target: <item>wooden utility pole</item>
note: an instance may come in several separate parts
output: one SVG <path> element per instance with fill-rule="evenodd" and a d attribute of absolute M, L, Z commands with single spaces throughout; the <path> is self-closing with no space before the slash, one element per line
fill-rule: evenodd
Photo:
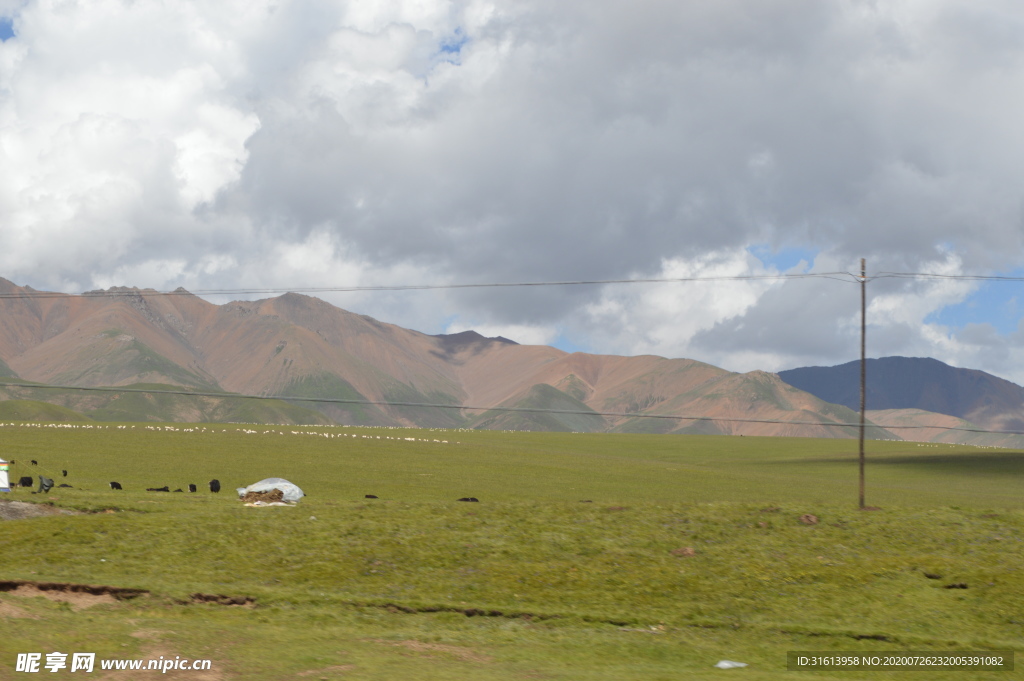
<path fill-rule="evenodd" d="M 861 258 L 861 338 L 860 347 L 861 351 L 860 368 L 860 414 L 859 437 L 859 507 L 862 511 L 865 507 L 865 421 L 866 399 L 866 259 Z"/>

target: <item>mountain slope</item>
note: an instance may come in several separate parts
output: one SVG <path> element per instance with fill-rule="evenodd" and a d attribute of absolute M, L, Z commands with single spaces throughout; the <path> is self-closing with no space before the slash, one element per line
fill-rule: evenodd
<path fill-rule="evenodd" d="M 1024 388 L 981 371 L 956 368 L 930 358 L 887 357 L 867 360 L 867 388 L 866 401 L 868 410 L 916 409 L 961 418 L 984 429 L 1003 430 L 1024 430 Z M 779 372 L 779 376 L 789 384 L 829 402 L 843 405 L 855 410 L 859 409 L 859 360 L 832 367 L 807 367 Z"/>
<path fill-rule="evenodd" d="M 642 430 L 650 432 L 713 432 L 730 434 L 853 437 L 855 429 L 828 425 L 857 420 L 849 412 L 782 383 L 777 376 L 760 372 L 737 374 L 694 360 L 567 353 L 553 347 L 520 345 L 504 338 L 486 338 L 472 331 L 432 336 L 349 312 L 312 297 L 291 293 L 268 299 L 214 305 L 180 289 L 170 294 L 122 287 L 76 296 L 56 296 L 0 280 L 0 357 L 22 381 L 89 387 L 159 384 L 200 391 L 281 396 L 287 400 L 271 410 L 244 410 L 249 417 L 308 423 L 311 413 L 341 424 L 575 430 Z M 44 399 L 98 419 L 146 418 L 250 420 L 229 405 L 239 398 L 162 397 L 49 391 Z M 39 399 L 44 390 L 9 389 L 0 392 L 10 398 Z M 516 406 L 574 413 L 483 412 Z M 697 422 L 683 417 L 712 417 Z"/>
<path fill-rule="evenodd" d="M 491 410 L 482 414 L 471 422 L 471 427 L 498 430 L 517 430 L 571 432 L 600 432 L 605 429 L 602 418 L 583 402 L 547 384 L 535 384 L 523 393 L 502 403 L 499 407 L 508 407 L 518 410 L 539 410 L 536 412 Z"/>
<path fill-rule="evenodd" d="M 889 431 L 908 441 L 947 443 L 1024 449 L 1024 436 L 1019 435 L 981 432 L 978 425 L 957 417 L 916 409 L 869 410 L 866 415 L 874 422 L 882 425 Z"/>

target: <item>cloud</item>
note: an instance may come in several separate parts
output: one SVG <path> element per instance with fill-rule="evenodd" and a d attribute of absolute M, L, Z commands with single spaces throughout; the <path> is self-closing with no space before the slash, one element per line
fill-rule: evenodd
<path fill-rule="evenodd" d="M 79 290 L 112 283 L 159 287 L 223 288 L 667 277 L 679 272 L 769 273 L 774 266 L 749 254 L 791 249 L 814 254 L 814 270 L 851 270 L 866 256 L 872 271 L 916 271 L 949 266 L 963 272 L 988 272 L 1018 267 L 1024 232 L 1020 119 L 1024 116 L 1024 16 L 1010 0 L 861 2 L 856 0 L 726 0 L 703 2 L 416 0 L 348 2 L 344 0 L 96 3 L 6 2 L 0 5 L 17 35 L 0 43 L 0 263 L 4 276 L 33 286 Z M 331 302 L 432 333 L 475 325 L 537 341 L 559 338 L 591 351 L 687 355 L 733 368 L 773 368 L 845 361 L 856 355 L 857 286 L 833 281 L 681 285 L 334 295 Z M 879 280 L 872 285 L 873 349 L 890 354 L 925 354 L 1015 375 L 1016 335 L 937 324 L 934 314 L 971 296 L 972 287 Z"/>

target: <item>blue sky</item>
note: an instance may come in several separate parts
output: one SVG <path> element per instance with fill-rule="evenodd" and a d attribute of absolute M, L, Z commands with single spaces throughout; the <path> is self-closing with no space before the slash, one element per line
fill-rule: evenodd
<path fill-rule="evenodd" d="M 757 244 L 746 249 L 767 267 L 773 268 L 783 273 L 788 272 L 802 263 L 806 266 L 802 267 L 809 272 L 813 266 L 817 251 L 809 248 L 799 247 L 780 248 L 774 249 L 766 244 Z"/>
<path fill-rule="evenodd" d="M 963 302 L 946 306 L 934 312 L 926 318 L 926 322 L 939 324 L 958 330 L 973 324 L 989 324 L 1000 334 L 1006 336 L 1015 332 L 1024 313 L 1024 282 L 980 282 L 977 290 L 969 295 Z M 1006 276 L 1024 276 L 1024 269 L 1009 274 Z"/>
<path fill-rule="evenodd" d="M 461 27 L 456 27 L 451 36 L 440 41 L 439 47 L 441 53 L 451 56 L 457 56 L 468 41 L 468 37 Z"/>

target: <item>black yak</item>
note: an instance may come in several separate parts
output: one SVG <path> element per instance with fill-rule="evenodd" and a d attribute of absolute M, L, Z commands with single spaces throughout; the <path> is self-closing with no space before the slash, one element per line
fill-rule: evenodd
<path fill-rule="evenodd" d="M 195 493 L 197 490 L 197 486 L 194 484 L 189 484 L 188 487 L 190 493 Z"/>
<path fill-rule="evenodd" d="M 170 486 L 163 486 L 165 487 L 157 488 L 147 488 L 146 491 L 157 492 L 170 492 L 169 487 Z"/>
<path fill-rule="evenodd" d="M 114 490 L 121 490 L 123 489 L 121 484 L 117 482 L 113 481 L 112 480 L 109 484 L 111 489 Z"/>
<path fill-rule="evenodd" d="M 212 493 L 219 493 L 221 486 L 219 479 L 214 479 L 209 482 L 209 488 Z"/>
<path fill-rule="evenodd" d="M 22 476 L 17 484 L 21 487 L 33 487 L 33 478 L 30 476 Z"/>

